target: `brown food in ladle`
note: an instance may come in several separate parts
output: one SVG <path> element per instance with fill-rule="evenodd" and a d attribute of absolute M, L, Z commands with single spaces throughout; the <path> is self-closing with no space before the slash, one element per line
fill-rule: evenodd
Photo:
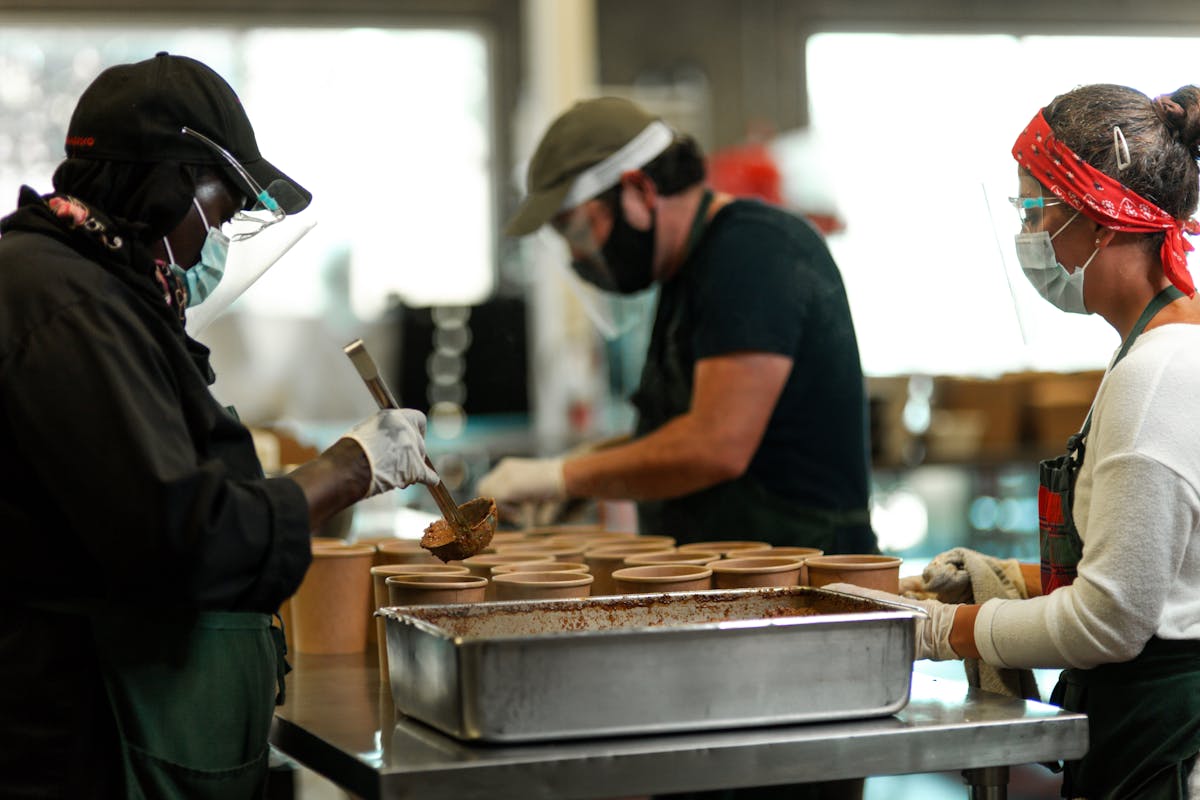
<path fill-rule="evenodd" d="M 490 544 L 497 525 L 497 508 L 493 498 L 476 498 L 458 507 L 460 512 L 468 527 L 458 531 L 444 519 L 438 519 L 425 529 L 420 545 L 442 561 L 461 560 L 479 553 Z"/>

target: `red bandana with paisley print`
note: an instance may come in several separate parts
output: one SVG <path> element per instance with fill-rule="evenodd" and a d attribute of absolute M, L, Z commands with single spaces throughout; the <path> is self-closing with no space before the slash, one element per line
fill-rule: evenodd
<path fill-rule="evenodd" d="M 1141 233 L 1164 231 L 1166 235 L 1161 250 L 1161 258 L 1164 272 L 1170 282 L 1190 297 L 1195 295 L 1195 289 L 1187 267 L 1186 253 L 1193 250 L 1193 245 L 1184 238 L 1183 234 L 1195 235 L 1200 233 L 1200 224 L 1194 219 L 1178 220 L 1114 179 L 1085 162 L 1056 137 L 1040 110 L 1017 139 L 1012 151 L 1014 158 L 1052 194 L 1101 225 L 1119 231 Z"/>

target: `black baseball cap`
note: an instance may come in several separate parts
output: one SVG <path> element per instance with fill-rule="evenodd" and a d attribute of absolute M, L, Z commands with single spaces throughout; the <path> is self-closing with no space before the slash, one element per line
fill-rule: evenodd
<path fill-rule="evenodd" d="M 68 126 L 65 147 L 67 157 L 151 164 L 166 161 L 212 166 L 220 170 L 233 184 L 246 190 L 246 210 L 257 204 L 256 191 L 221 154 L 198 137 L 183 133 L 183 127 L 195 130 L 229 152 L 264 190 L 276 181 L 285 181 L 295 192 L 280 191 L 276 199 L 286 213 L 295 213 L 308 206 L 312 194 L 260 155 L 252 126 L 237 94 L 220 75 L 196 59 L 160 52 L 155 57 L 140 62 L 114 66 L 103 71 L 81 95 Z"/>

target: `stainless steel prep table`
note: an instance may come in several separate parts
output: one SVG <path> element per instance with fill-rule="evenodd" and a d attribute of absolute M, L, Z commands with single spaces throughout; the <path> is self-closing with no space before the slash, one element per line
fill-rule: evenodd
<path fill-rule="evenodd" d="M 1004 798 L 1008 765 L 1081 757 L 1088 747 L 1086 717 L 1043 704 L 1018 701 L 968 688 L 964 682 L 948 681 L 914 673 L 909 706 L 893 716 L 835 723 L 817 723 L 730 731 L 597 739 L 551 744 L 493 745 L 463 743 L 411 719 L 397 718 L 389 695 L 381 690 L 374 653 L 350 656 L 293 655 L 294 671 L 288 675 L 287 702 L 276 711 L 270 742 L 281 752 L 363 798 L 419 798 L 426 800 L 517 797 L 537 799 L 601 798 L 896 774 L 964 770 L 971 797 Z"/>

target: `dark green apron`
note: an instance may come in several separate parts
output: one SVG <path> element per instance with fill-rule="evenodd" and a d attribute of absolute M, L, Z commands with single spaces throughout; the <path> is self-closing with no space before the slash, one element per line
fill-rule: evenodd
<path fill-rule="evenodd" d="M 639 529 L 643 533 L 672 535 L 679 543 L 731 539 L 752 539 L 782 546 L 818 547 L 827 553 L 878 553 L 867 508 L 842 511 L 807 508 L 769 490 L 748 472 L 740 477 L 683 497 L 638 503 Z M 678 314 L 667 313 L 656 319 L 644 370 L 655 372 L 653 381 L 644 377 L 633 401 L 640 412 L 636 432 L 639 437 L 660 428 L 671 417 L 685 412 L 690 406 L 692 364 L 671 344 L 681 323 Z M 703 234 L 712 193 L 706 192 L 699 206 L 685 246 L 686 260 Z"/>
<path fill-rule="evenodd" d="M 282 700 L 284 660 L 282 631 L 272 626 L 268 615 L 249 612 L 202 612 L 194 615 L 104 611 L 90 613 L 92 634 L 119 737 L 127 800 L 217 800 L 221 798 L 258 798 L 264 794 L 268 764 L 268 734 L 276 702 Z"/>
<path fill-rule="evenodd" d="M 1200 640 L 1169 641 L 1153 637 L 1138 656 L 1129 662 L 1106 664 L 1090 669 L 1068 669 L 1062 673 L 1049 702 L 1069 710 L 1088 714 L 1089 750 L 1082 759 L 1065 763 L 1062 796 L 1092 800 L 1182 800 L 1187 797 L 1187 780 L 1200 747 Z M 1075 482 L 1086 451 L 1084 440 L 1090 430 L 1090 411 L 1080 432 L 1069 439 L 1067 454 L 1040 464 L 1039 512 L 1043 594 L 1072 583 L 1084 549 L 1072 516 Z M 1112 363 L 1114 367 L 1126 354 L 1136 339 L 1161 308 L 1184 295 L 1177 289 L 1168 286 L 1147 305 Z"/>
<path fill-rule="evenodd" d="M 1089 749 L 1082 759 L 1065 763 L 1062 796 L 1069 798 L 1085 797 L 1089 800 L 1181 800 L 1188 797 L 1187 781 L 1200 747 L 1200 640 L 1173 641 L 1154 638 L 1149 641 L 1140 655 L 1128 662 L 1108 664 L 1089 669 L 1068 669 L 1062 673 L 1049 701 L 1063 708 L 1088 714 Z"/>
<path fill-rule="evenodd" d="M 804 507 L 768 490 L 747 473 L 739 478 L 725 482 L 693 494 L 671 500 L 638 503 L 639 530 L 645 533 L 667 533 L 682 543 L 711 540 L 744 539 L 763 541 L 776 546 L 798 546 L 819 548 L 828 554 L 849 553 L 876 553 L 877 548 L 867 509 L 846 512 L 828 511 Z"/>

